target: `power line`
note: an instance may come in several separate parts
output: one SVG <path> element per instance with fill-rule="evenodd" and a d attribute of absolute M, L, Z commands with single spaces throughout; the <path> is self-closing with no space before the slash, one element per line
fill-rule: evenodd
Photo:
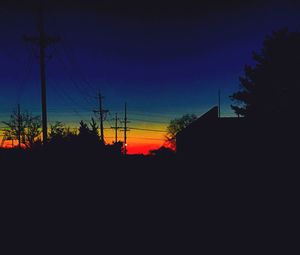
<path fill-rule="evenodd" d="M 77 110 L 72 107 L 73 108 L 71 108 L 76 115 L 82 118 L 82 117 Z M 57 90 L 55 89 L 53 90 L 55 90 L 57 94 L 59 94 Z M 55 86 L 51 87 L 54 88 L 54 87 Z M 60 95 L 61 95 L 61 94 L 60 93 Z M 62 98 L 62 97 L 61 96 L 61 98 Z"/>
<path fill-rule="evenodd" d="M 154 140 L 157 141 L 155 140 L 160 141 L 165 141 L 165 139 L 154 138 L 142 137 L 132 137 L 132 136 L 129 138 L 133 138 L 141 140 Z"/>
<path fill-rule="evenodd" d="M 27 60 L 28 62 L 25 68 L 24 67 L 25 73 L 24 77 L 21 81 L 20 79 L 19 85 L 17 91 L 17 104 L 19 104 L 21 100 L 22 95 L 24 90 L 24 84 L 28 81 L 31 74 L 34 62 L 33 54 L 32 50 L 29 55 Z"/>
<path fill-rule="evenodd" d="M 58 57 L 58 59 L 62 65 L 65 71 L 65 72 L 71 81 L 72 85 L 74 86 L 86 103 L 87 103 L 88 107 L 94 106 L 94 103 L 90 101 L 90 96 L 85 93 L 86 91 L 86 89 L 85 88 L 81 88 L 76 81 L 72 78 L 71 73 L 70 75 L 67 69 L 68 69 L 66 64 L 61 57 L 55 46 L 53 46 L 54 51 L 57 53 Z M 64 90 L 63 86 L 59 86 L 59 88 L 61 92 L 64 96 L 66 98 L 71 102 L 72 102 L 72 105 L 77 105 L 79 109 L 80 108 L 83 109 L 86 111 L 90 112 L 91 110 L 86 107 L 81 105 L 77 102 L 71 97 L 70 93 L 68 93 Z M 74 109 L 73 106 L 72 109 Z"/>
<path fill-rule="evenodd" d="M 109 110 L 108 112 L 107 112 L 110 118 L 111 119 L 107 118 L 106 117 L 105 122 L 106 120 L 111 128 L 114 126 L 111 122 L 110 120 L 112 119 L 112 116 Z M 114 118 L 114 120 L 115 120 L 115 119 Z"/>
<path fill-rule="evenodd" d="M 90 82 L 87 81 L 86 77 L 84 77 L 80 69 L 79 69 L 77 64 L 76 63 L 74 56 L 75 55 L 71 53 L 70 47 L 69 46 L 67 50 L 67 48 L 63 42 L 62 45 L 61 44 L 63 50 L 65 54 L 69 60 L 73 65 L 76 70 L 76 72 L 80 74 L 82 78 L 82 81 L 88 86 L 85 86 L 93 91 L 95 90 L 90 83 Z"/>
<path fill-rule="evenodd" d="M 81 81 L 82 79 L 85 88 L 84 91 L 89 98 L 94 98 L 93 94 L 94 95 L 97 89 L 93 86 L 91 84 L 86 78 L 83 74 L 76 60 L 74 52 L 72 49 L 71 45 L 67 44 L 69 45 L 66 44 L 66 40 L 64 40 L 58 45 L 61 50 L 62 53 L 64 53 L 59 55 L 63 56 L 64 55 L 67 62 L 69 63 L 70 71 L 74 71 L 76 73 L 77 77 L 78 75 L 81 76 Z M 58 30 L 60 29 L 60 25 L 56 22 L 56 18 L 52 23 L 55 27 L 57 31 Z M 87 88 L 91 90 L 91 94 L 89 93 L 87 93 Z M 58 48 L 55 47 L 55 51 L 59 51 Z"/>
<path fill-rule="evenodd" d="M 56 118 L 55 120 L 53 117 L 53 119 L 49 121 L 49 123 L 62 122 L 66 124 L 73 125 L 79 125 L 79 124 L 81 121 L 86 122 L 90 122 L 90 119 L 86 119 L 82 118 L 72 121 L 66 121 L 62 119 Z"/>
<path fill-rule="evenodd" d="M 165 118 L 167 117 L 174 118 L 174 115 L 169 114 L 157 113 L 149 113 L 137 111 L 133 111 L 132 110 L 131 115 L 143 116 L 152 117 L 158 117 Z"/>
<path fill-rule="evenodd" d="M 82 103 L 74 99 L 74 98 L 70 92 L 65 89 L 63 85 L 60 85 L 55 81 L 54 77 L 52 81 L 53 85 L 53 89 L 59 92 L 63 97 L 69 101 L 68 105 L 77 106 L 77 108 L 81 109 L 81 111 L 84 111 L 91 112 L 92 107 L 91 106 L 89 101 L 88 103 L 82 94 L 81 93 L 79 98 L 83 98 L 86 104 L 82 104 Z M 52 74 L 52 78 L 54 75 L 55 74 Z M 77 89 L 76 91 L 78 91 Z M 53 107 L 52 109 L 54 109 Z"/>
<path fill-rule="evenodd" d="M 135 130 L 146 131 L 157 132 L 161 132 L 166 133 L 167 131 L 166 130 L 162 130 L 152 129 L 138 128 L 130 127 L 130 129 Z"/>
<path fill-rule="evenodd" d="M 141 119 L 131 118 L 131 120 L 139 122 L 155 123 L 164 124 L 170 124 L 167 122 L 160 121 L 156 121 Z"/>
<path fill-rule="evenodd" d="M 63 67 L 63 69 L 69 78 L 72 84 L 82 96 L 84 100 L 85 100 L 87 104 L 92 105 L 94 104 L 90 101 L 91 96 L 86 94 L 86 89 L 80 87 L 78 83 L 74 80 L 72 76 L 68 71 L 67 65 L 66 64 L 60 56 L 56 47 L 54 46 L 53 46 L 55 51 L 56 51 L 58 56 L 57 59 L 59 60 Z"/>

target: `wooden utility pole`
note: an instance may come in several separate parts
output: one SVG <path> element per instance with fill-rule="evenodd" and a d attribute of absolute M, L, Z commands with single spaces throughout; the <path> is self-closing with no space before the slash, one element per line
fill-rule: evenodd
<path fill-rule="evenodd" d="M 125 107 L 124 122 L 124 155 L 127 155 L 127 133 L 128 129 L 127 125 L 129 122 L 127 116 L 127 103 L 125 103 Z"/>
<path fill-rule="evenodd" d="M 21 137 L 22 121 L 21 112 L 20 108 L 20 104 L 18 104 L 17 107 L 17 116 L 18 130 L 18 134 L 17 132 L 18 138 L 18 146 L 20 150 L 21 147 Z"/>
<path fill-rule="evenodd" d="M 103 104 L 102 99 L 103 99 L 105 98 L 101 95 L 100 91 L 98 94 L 99 108 L 98 112 L 99 112 L 100 128 L 100 134 L 102 143 L 105 144 L 104 131 L 104 113 L 105 115 L 108 111 L 109 110 L 104 110 L 103 108 Z"/>
<path fill-rule="evenodd" d="M 114 127 L 110 127 L 115 130 L 115 143 L 119 142 L 118 141 L 118 130 L 122 128 L 118 126 L 118 115 L 119 114 L 115 113 L 115 126 Z"/>
<path fill-rule="evenodd" d="M 119 142 L 118 141 L 118 115 L 116 112 L 115 117 L 115 143 Z"/>
<path fill-rule="evenodd" d="M 42 7 L 41 6 L 39 13 L 39 17 L 38 28 L 39 36 L 24 36 L 25 41 L 37 44 L 39 48 L 39 58 L 40 72 L 41 88 L 41 92 L 42 114 L 42 125 L 43 143 L 46 144 L 47 142 L 47 107 L 46 80 L 46 48 L 47 48 L 49 44 L 58 42 L 60 39 L 57 37 L 51 37 L 46 35 L 44 28 L 44 20 Z"/>
<path fill-rule="evenodd" d="M 218 93 L 218 118 L 221 118 L 221 92 L 219 88 Z"/>
<path fill-rule="evenodd" d="M 104 143 L 104 133 L 103 120 L 103 116 L 102 101 L 102 97 L 100 92 L 98 95 L 99 105 L 100 121 L 100 134 L 102 143 Z"/>

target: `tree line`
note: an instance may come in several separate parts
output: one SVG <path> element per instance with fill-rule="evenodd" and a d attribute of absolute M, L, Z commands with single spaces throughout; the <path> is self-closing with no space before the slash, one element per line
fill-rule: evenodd
<path fill-rule="evenodd" d="M 108 150 L 121 156 L 122 152 L 123 143 L 119 141 L 115 142 L 111 145 L 105 145 L 99 134 L 99 128 L 94 118 L 89 122 L 80 121 L 78 128 L 74 129 L 67 126 L 61 122 L 56 122 L 50 125 L 49 132 L 49 137 L 46 146 L 49 149 L 63 149 L 72 150 L 82 148 L 85 150 L 92 150 L 103 151 Z M 38 149 L 42 148 L 41 132 L 41 119 L 39 115 L 33 115 L 27 111 L 22 111 L 14 110 L 10 116 L 8 121 L 2 122 L 7 126 L 4 130 L 2 145 L 6 142 L 11 141 L 18 141 L 18 148 L 34 149 Z"/>

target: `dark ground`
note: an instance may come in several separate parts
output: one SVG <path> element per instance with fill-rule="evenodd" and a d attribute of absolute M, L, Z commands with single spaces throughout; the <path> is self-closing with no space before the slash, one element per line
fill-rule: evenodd
<path fill-rule="evenodd" d="M 249 251 L 257 251 L 257 246 L 264 245 L 263 251 L 267 252 L 271 247 L 286 248 L 282 241 L 295 227 L 294 217 L 299 199 L 297 170 L 287 166 L 286 161 L 274 159 L 263 160 L 228 159 L 227 155 L 216 158 L 183 159 L 175 156 L 170 158 L 156 158 L 137 156 L 130 156 L 126 158 L 102 158 L 96 155 L 67 154 L 47 154 L 40 151 L 33 153 L 13 151 L 1 152 L 1 194 L 2 220 L 5 240 L 12 240 L 11 252 L 21 247 L 23 251 L 58 252 L 57 244 L 64 246 L 59 251 L 70 252 L 71 248 L 82 253 L 104 252 L 109 253 L 126 252 L 149 253 L 178 251 L 180 253 L 206 252 L 214 254 L 218 251 L 243 253 Z M 281 242 L 274 241 L 280 237 Z"/>

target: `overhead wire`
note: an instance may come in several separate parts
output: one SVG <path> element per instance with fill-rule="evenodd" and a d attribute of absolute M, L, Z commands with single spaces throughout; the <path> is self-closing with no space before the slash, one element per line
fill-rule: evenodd
<path fill-rule="evenodd" d="M 75 60 L 74 53 L 73 55 L 71 51 L 69 46 L 68 49 L 63 41 L 61 44 L 63 51 L 68 59 L 70 63 L 72 63 L 74 68 L 78 74 L 80 74 L 81 77 L 83 82 L 87 85 L 86 88 L 88 88 L 92 90 L 93 91 L 93 95 L 96 91 L 96 87 L 95 89 L 88 80 L 83 75 L 83 74 L 77 64 Z"/>
<path fill-rule="evenodd" d="M 81 118 L 82 118 L 82 116 L 77 110 L 72 107 L 71 106 L 72 111 L 78 116 Z M 55 86 L 52 86 L 52 84 L 50 85 L 59 96 L 60 94 L 61 99 L 62 97 L 63 99 L 62 94 L 59 93 L 58 90 L 56 90 Z M 64 99 L 63 101 L 65 102 Z"/>
<path fill-rule="evenodd" d="M 164 124 L 170 124 L 168 122 L 158 121 L 149 120 L 141 119 L 131 118 L 131 120 L 139 122 L 153 123 Z"/>
<path fill-rule="evenodd" d="M 57 58 L 60 62 L 63 67 L 63 68 L 65 72 L 69 78 L 71 82 L 71 83 L 77 90 L 81 95 L 84 100 L 85 100 L 88 105 L 92 106 L 93 104 L 90 100 L 91 96 L 86 94 L 86 90 L 80 87 L 81 86 L 77 83 L 69 72 L 66 64 L 62 58 L 61 58 L 59 53 L 55 45 L 53 45 L 53 47 L 57 55 Z"/>
<path fill-rule="evenodd" d="M 23 95 L 24 90 L 24 86 L 25 84 L 29 79 L 32 72 L 34 61 L 33 55 L 33 51 L 30 51 L 30 52 L 27 59 L 27 64 L 25 68 L 24 67 L 25 73 L 25 74 L 22 80 L 20 80 L 18 85 L 17 92 L 17 104 L 19 104 Z"/>
<path fill-rule="evenodd" d="M 152 129 L 139 128 L 133 127 L 129 127 L 129 129 L 134 130 L 146 131 L 155 132 L 166 133 L 166 130 L 162 130 Z"/>

